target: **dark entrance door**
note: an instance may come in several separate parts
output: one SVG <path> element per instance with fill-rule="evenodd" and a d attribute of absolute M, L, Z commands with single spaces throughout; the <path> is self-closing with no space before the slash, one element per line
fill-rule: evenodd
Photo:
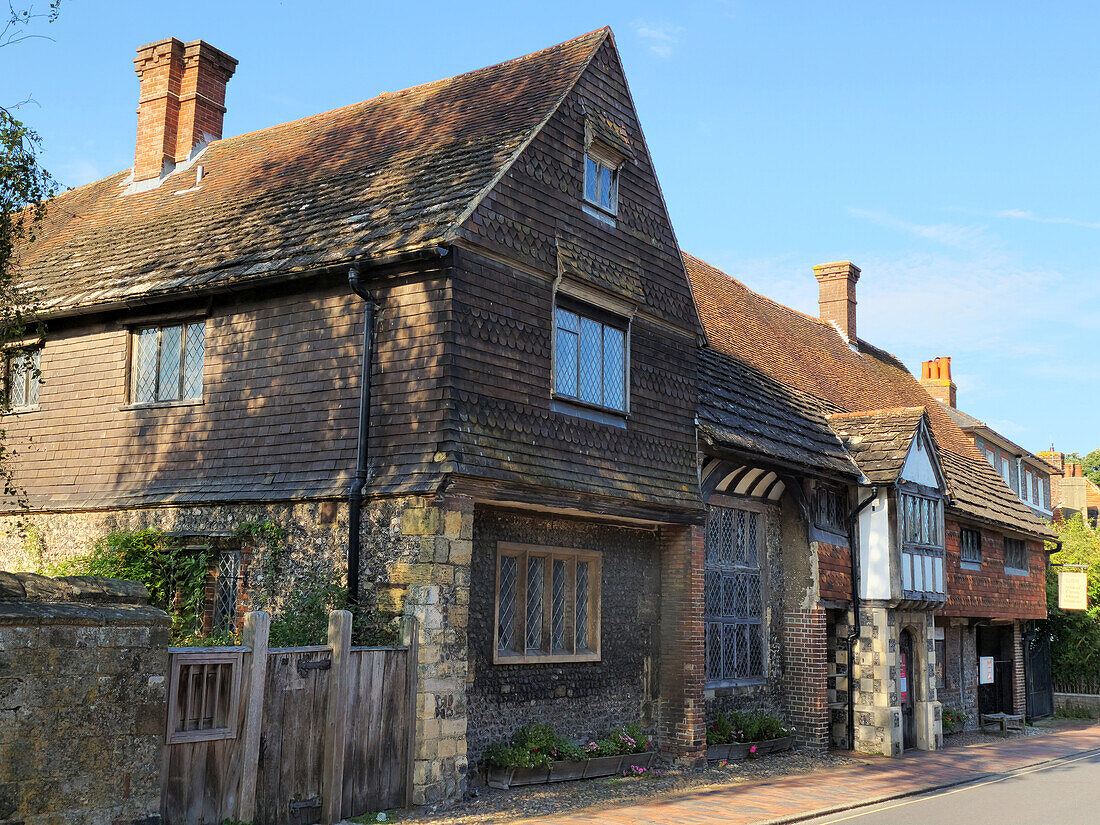
<path fill-rule="evenodd" d="M 903 739 L 903 748 L 908 749 L 916 748 L 916 733 L 915 729 L 914 696 L 915 681 L 913 677 L 914 673 L 913 644 L 911 633 L 907 630 L 903 630 L 900 635 L 899 701 L 902 709 Z"/>
<path fill-rule="evenodd" d="M 1028 719 L 1048 717 L 1053 715 L 1053 695 L 1051 669 L 1051 657 L 1050 636 L 1048 632 L 1037 630 L 1025 636 L 1026 713 Z"/>
<path fill-rule="evenodd" d="M 1013 708 L 1012 687 L 1012 661 L 1011 630 L 1001 627 L 979 627 L 977 629 L 976 647 L 979 660 L 979 675 L 981 657 L 991 657 L 994 662 L 994 679 L 992 683 L 978 685 L 978 713 L 1011 713 Z"/>

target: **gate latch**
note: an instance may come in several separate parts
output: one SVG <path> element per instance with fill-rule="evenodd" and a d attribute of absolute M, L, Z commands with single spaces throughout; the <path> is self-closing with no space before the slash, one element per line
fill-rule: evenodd
<path fill-rule="evenodd" d="M 315 670 L 331 670 L 332 662 L 331 658 L 308 660 L 299 658 L 296 665 L 299 676 L 305 678 L 308 671 Z"/>

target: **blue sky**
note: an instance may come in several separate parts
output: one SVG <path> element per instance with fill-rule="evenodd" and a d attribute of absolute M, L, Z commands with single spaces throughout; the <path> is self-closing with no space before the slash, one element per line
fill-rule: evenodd
<path fill-rule="evenodd" d="M 1090 3 L 715 2 L 659 3 L 250 2 L 128 3 L 73 0 L 46 32 L 53 36 L 0 50 L 0 104 L 34 96 L 22 114 L 45 138 L 47 167 L 66 185 L 80 185 L 132 164 L 137 83 L 131 64 L 136 46 L 168 36 L 209 41 L 241 61 L 228 89 L 226 135 L 246 132 L 524 54 L 605 25 L 612 25 L 680 243 L 764 294 L 806 312 L 817 313 L 813 264 L 847 258 L 861 266 L 859 335 L 898 355 L 916 373 L 925 358 L 952 355 L 960 406 L 1030 449 L 1090 450 L 1100 446 L 1095 420 L 1100 398 L 1097 362 L 1100 216 L 1096 164 L 1100 127 L 1100 52 L 1094 47 L 1100 8 Z"/>

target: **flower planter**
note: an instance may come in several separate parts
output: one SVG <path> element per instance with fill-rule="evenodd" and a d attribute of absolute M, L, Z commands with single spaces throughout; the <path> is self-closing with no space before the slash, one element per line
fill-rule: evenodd
<path fill-rule="evenodd" d="M 795 740 L 795 736 L 788 736 L 759 742 L 739 742 L 709 746 L 707 753 L 708 761 L 736 761 L 748 758 L 751 754 L 757 756 L 788 750 L 792 748 Z M 756 751 L 752 751 L 755 745 Z"/>
<path fill-rule="evenodd" d="M 635 767 L 648 769 L 656 754 L 652 751 L 618 756 L 598 757 L 581 761 L 554 761 L 549 768 L 505 768 L 489 767 L 487 771 L 487 782 L 490 787 L 504 789 L 520 786 L 578 779 L 604 777 L 617 775 L 622 771 Z"/>
<path fill-rule="evenodd" d="M 609 776 L 617 774 L 623 758 L 622 756 L 608 756 L 604 757 L 596 757 L 588 760 L 584 771 L 583 778 L 592 778 Z"/>
<path fill-rule="evenodd" d="M 633 768 L 648 769 L 650 766 L 656 754 L 652 751 L 642 753 L 628 754 L 623 756 L 619 768 L 620 772 L 625 772 L 629 771 Z"/>
<path fill-rule="evenodd" d="M 505 789 L 519 786 L 545 783 L 549 781 L 549 768 L 500 768 L 490 767 L 488 774 L 487 781 L 490 787 Z"/>
<path fill-rule="evenodd" d="M 549 782 L 566 781 L 580 779 L 584 777 L 588 760 L 581 760 L 577 761 L 556 761 L 552 763 L 550 770 Z"/>

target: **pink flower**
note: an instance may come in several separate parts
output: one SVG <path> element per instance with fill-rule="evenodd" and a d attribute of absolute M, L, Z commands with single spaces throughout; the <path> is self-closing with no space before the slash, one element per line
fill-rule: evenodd
<path fill-rule="evenodd" d="M 757 750 L 757 746 L 756 745 L 752 745 L 749 751 L 751 754 L 755 754 Z"/>

